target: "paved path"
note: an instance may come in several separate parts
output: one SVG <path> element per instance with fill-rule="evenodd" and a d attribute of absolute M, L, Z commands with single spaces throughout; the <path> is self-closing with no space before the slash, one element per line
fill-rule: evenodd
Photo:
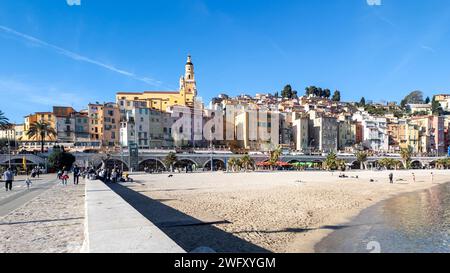
<path fill-rule="evenodd" d="M 54 175 L 44 175 L 37 179 L 32 179 L 33 183 L 29 190 L 27 188 L 24 181 L 24 177 L 18 177 L 14 183 L 13 181 L 13 191 L 7 192 L 5 190 L 5 186 L 4 182 L 0 182 L 0 218 L 7 215 L 16 209 L 22 206 L 42 193 L 49 189 L 53 186 L 58 182 L 54 177 Z"/>

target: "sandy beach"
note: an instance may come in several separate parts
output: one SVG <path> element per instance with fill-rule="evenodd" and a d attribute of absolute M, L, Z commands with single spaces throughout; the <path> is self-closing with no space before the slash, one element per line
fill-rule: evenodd
<path fill-rule="evenodd" d="M 74 186 L 70 182 L 68 186 L 56 185 L 4 217 L 0 219 L 0 253 L 76 253 L 80 252 L 84 238 L 84 217 L 85 191 L 84 182 L 80 181 L 80 185 Z"/>
<path fill-rule="evenodd" d="M 391 171 L 358 171 L 344 173 L 350 178 L 339 178 L 339 172 L 299 172 L 237 173 L 209 173 L 175 174 L 170 179 L 167 174 L 145 175 L 134 175 L 135 183 L 127 183 L 123 185 L 139 194 L 150 198 L 178 213 L 192 217 L 206 223 L 211 222 L 213 227 L 267 251 L 284 253 L 288 252 L 292 253 L 313 252 L 315 244 L 333 231 L 333 226 L 344 224 L 364 209 L 378 202 L 398 194 L 426 189 L 450 181 L 449 171 L 423 170 L 393 171 L 395 184 L 389 184 L 388 176 Z M 237 250 L 227 247 L 227 241 L 214 238 L 204 238 L 218 233 L 209 233 L 200 227 L 181 227 L 163 230 L 174 238 L 184 238 L 188 230 L 191 237 L 202 238 L 202 246 L 210 241 L 212 245 L 205 245 L 221 252 L 232 252 Z M 150 213 L 154 220 L 167 218 L 167 210 L 152 209 Z M 188 251 L 196 248 L 199 240 L 192 239 L 185 242 L 183 246 Z M 414 184 L 412 173 L 415 173 L 416 181 Z"/>

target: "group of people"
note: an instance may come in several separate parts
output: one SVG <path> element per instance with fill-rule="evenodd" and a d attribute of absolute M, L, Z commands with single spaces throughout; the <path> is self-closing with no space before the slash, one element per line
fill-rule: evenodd
<path fill-rule="evenodd" d="M 61 180 L 61 184 L 67 186 L 67 183 L 70 177 L 69 176 L 69 172 L 66 167 L 63 167 L 62 169 L 58 171 L 57 176 L 58 179 Z M 78 185 L 79 183 L 79 179 L 81 175 L 81 170 L 76 164 L 73 168 L 72 172 L 73 174 L 73 183 L 74 185 Z"/>
<path fill-rule="evenodd" d="M 14 178 L 17 175 L 10 169 L 12 168 L 8 168 L 3 174 L 3 177 L 2 177 L 5 182 L 5 188 L 7 192 L 10 191 L 12 191 Z M 28 189 L 29 189 L 32 184 L 30 177 L 28 177 L 25 179 L 25 183 Z"/>
<path fill-rule="evenodd" d="M 395 174 L 391 173 L 389 175 L 389 180 L 391 184 L 394 184 L 394 175 Z M 434 182 L 434 174 L 435 173 L 431 172 L 431 177 L 430 175 L 431 181 L 433 184 Z M 416 177 L 415 173 L 412 173 L 412 178 L 414 183 L 416 183 Z"/>
<path fill-rule="evenodd" d="M 31 177 L 33 178 L 37 177 L 38 179 L 41 173 L 42 175 L 42 173 L 41 169 L 37 166 L 36 167 L 32 169 L 31 173 Z"/>
<path fill-rule="evenodd" d="M 110 182 L 114 183 L 121 182 L 123 179 L 123 172 L 118 168 L 107 169 L 105 168 L 101 168 L 98 173 L 98 177 L 97 178 L 103 182 Z"/>

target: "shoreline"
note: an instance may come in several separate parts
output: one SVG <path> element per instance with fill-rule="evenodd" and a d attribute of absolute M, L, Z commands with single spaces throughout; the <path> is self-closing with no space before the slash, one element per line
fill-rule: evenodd
<path fill-rule="evenodd" d="M 336 218 L 327 225 L 334 226 L 342 226 L 352 222 L 356 218 L 360 215 L 366 210 L 392 199 L 397 198 L 403 195 L 413 193 L 419 193 L 446 184 L 450 184 L 450 178 L 448 182 L 436 183 L 431 184 L 427 187 L 419 189 L 410 190 L 394 193 L 388 196 L 383 197 L 380 199 L 366 205 L 360 208 L 354 212 L 348 213 Z M 316 253 L 315 249 L 317 244 L 321 243 L 324 239 L 333 234 L 336 230 L 328 229 L 321 229 L 317 230 L 313 230 L 306 234 L 302 238 L 298 238 L 295 240 L 302 240 L 300 247 L 298 241 L 293 242 L 289 247 L 293 249 L 288 249 L 287 253 Z"/>

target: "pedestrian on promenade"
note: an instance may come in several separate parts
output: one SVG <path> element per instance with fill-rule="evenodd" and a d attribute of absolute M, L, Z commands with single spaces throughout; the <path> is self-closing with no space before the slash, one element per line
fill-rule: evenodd
<path fill-rule="evenodd" d="M 394 183 L 393 178 L 393 173 L 390 173 L 389 176 L 390 183 L 393 184 Z"/>
<path fill-rule="evenodd" d="M 14 179 L 14 175 L 10 168 L 8 168 L 6 172 L 3 175 L 3 180 L 5 181 L 5 185 L 6 191 L 12 191 L 12 184 Z"/>
<path fill-rule="evenodd" d="M 416 181 L 416 177 L 414 173 L 412 173 L 413 179 L 414 184 Z"/>
<path fill-rule="evenodd" d="M 66 171 L 64 171 L 61 177 L 62 182 L 62 186 L 63 185 L 67 186 L 67 182 L 69 178 L 68 172 Z"/>
<path fill-rule="evenodd" d="M 78 166 L 76 164 L 73 170 L 73 174 L 74 178 L 73 177 L 74 185 L 78 185 L 79 183 L 79 179 L 81 172 Z"/>
<path fill-rule="evenodd" d="M 28 189 L 30 189 L 30 187 L 32 184 L 32 182 L 30 178 L 28 176 L 27 179 L 25 181 L 27 188 Z"/>
<path fill-rule="evenodd" d="M 434 174 L 435 173 L 431 172 L 431 183 L 434 183 Z"/>

